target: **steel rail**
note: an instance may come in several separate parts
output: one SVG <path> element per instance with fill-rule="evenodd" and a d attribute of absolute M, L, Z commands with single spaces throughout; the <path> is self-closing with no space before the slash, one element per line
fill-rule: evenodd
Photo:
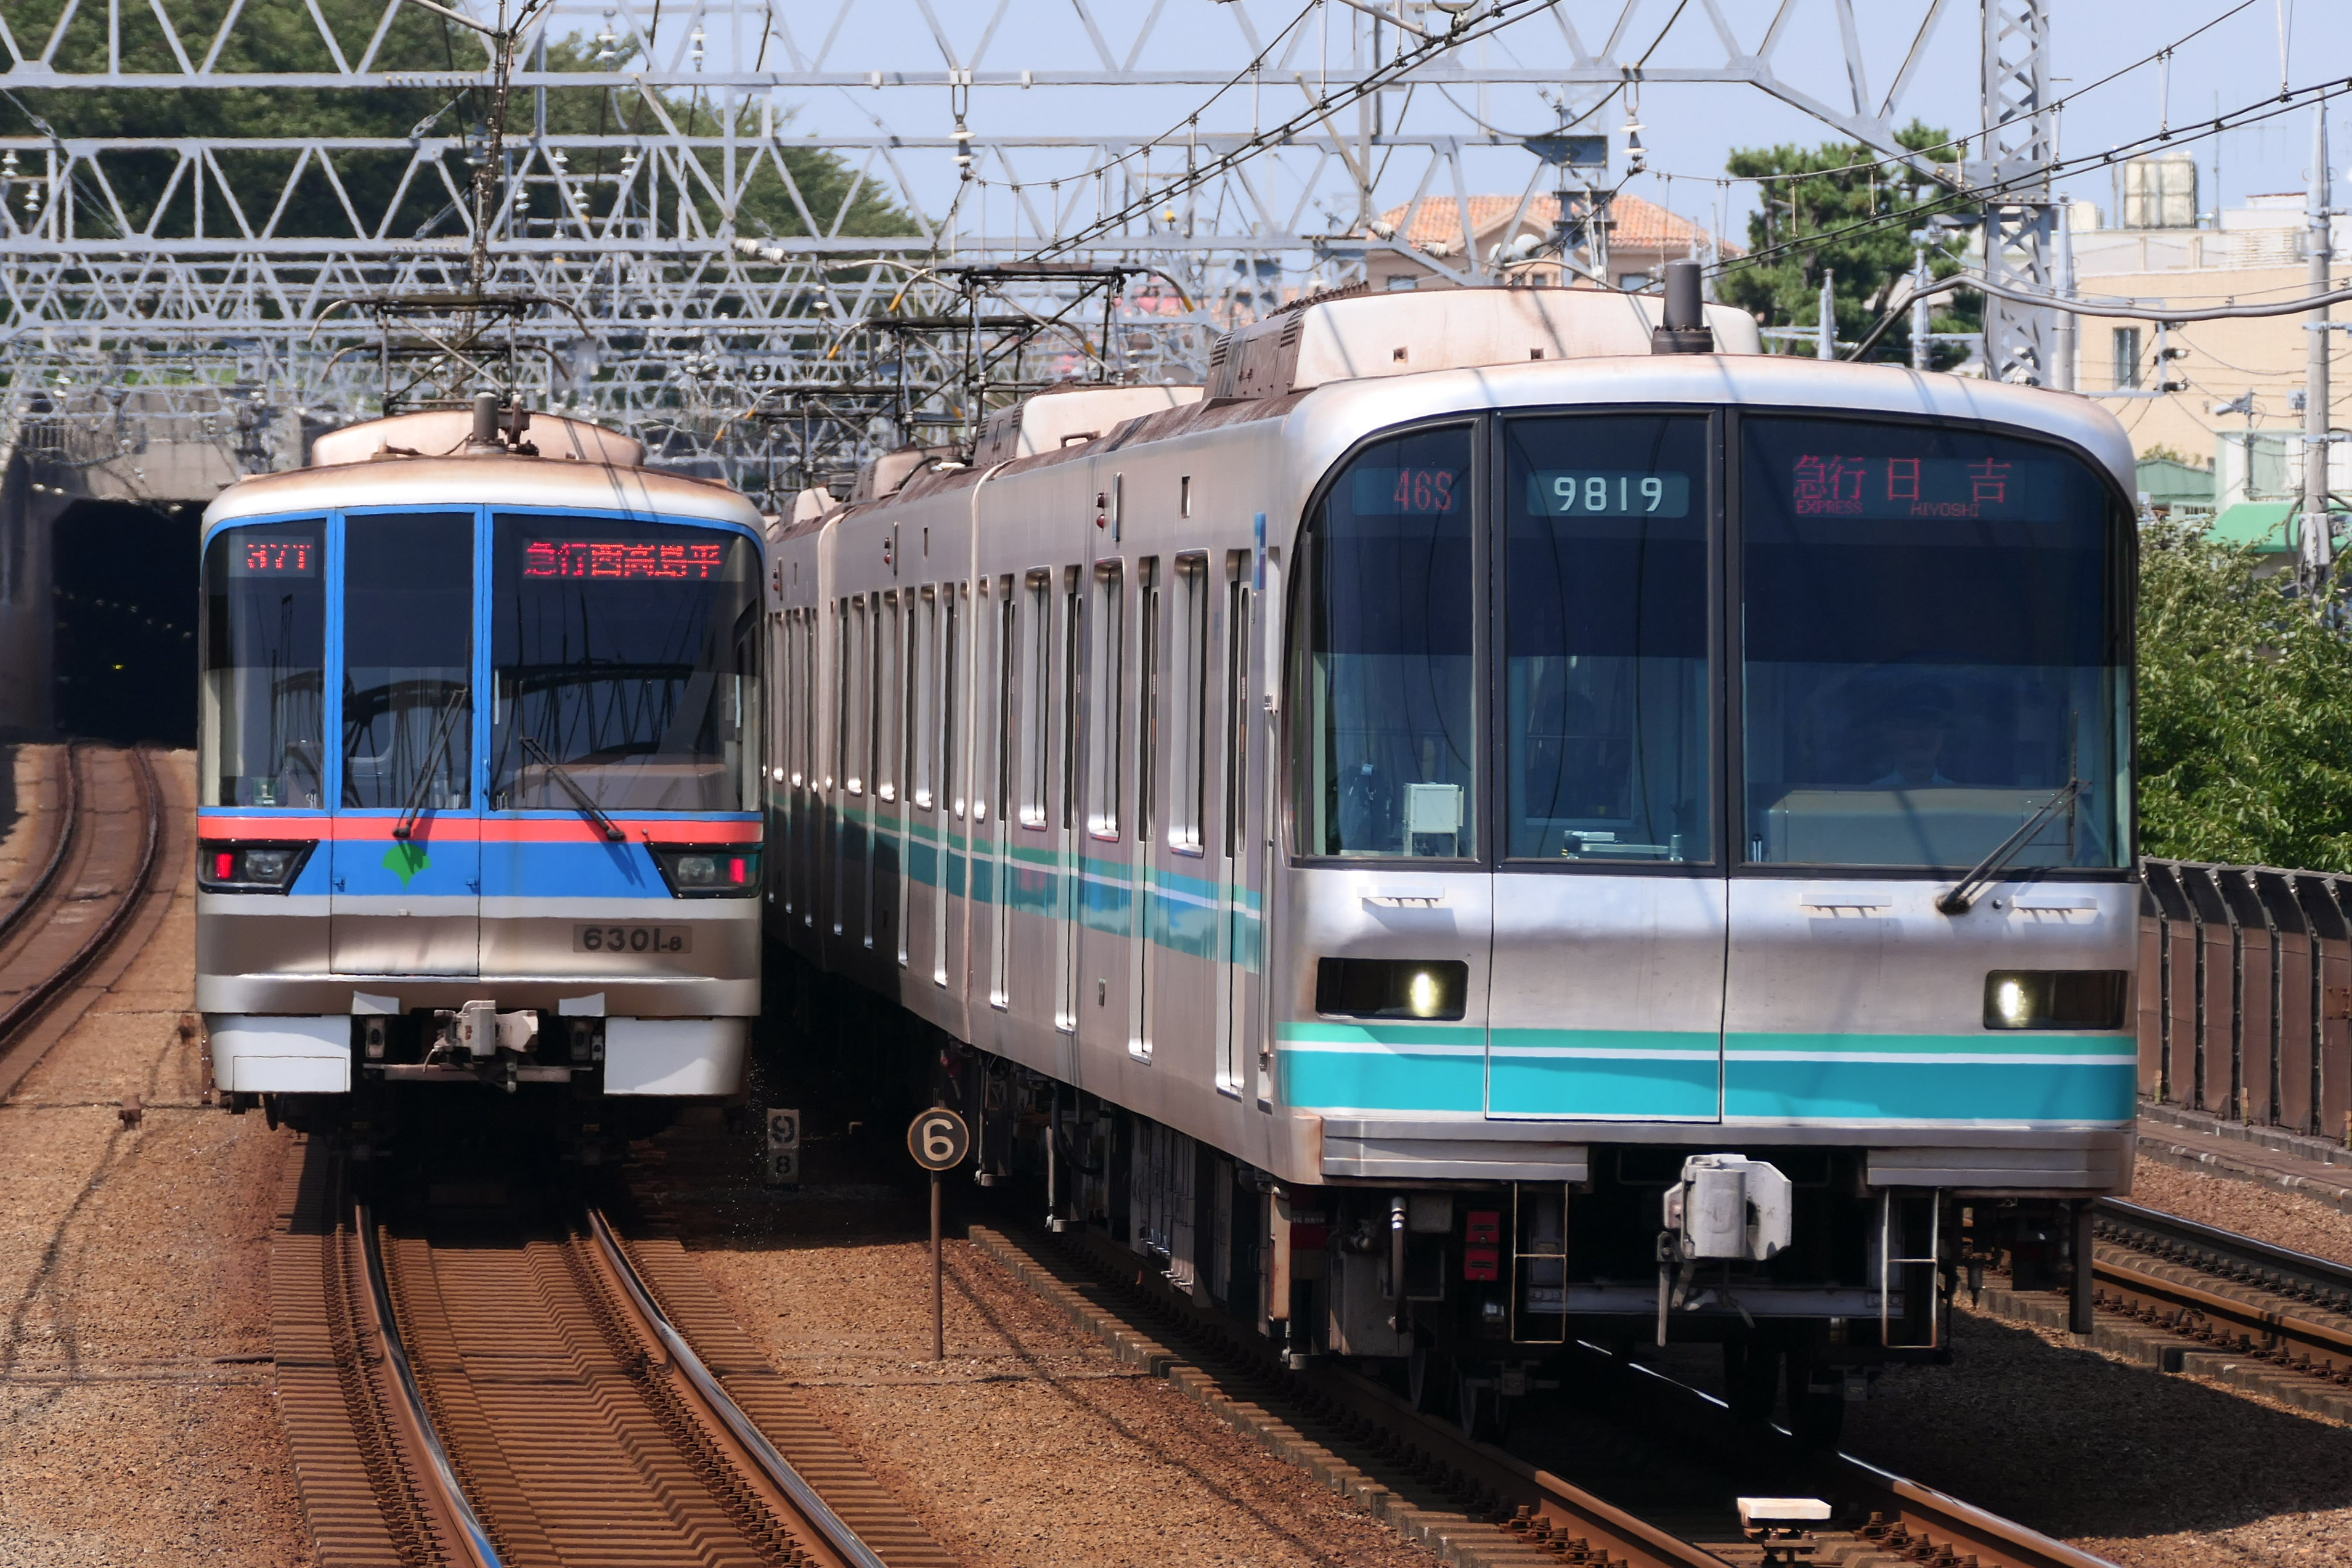
<path fill-rule="evenodd" d="M 141 905 L 158 852 L 162 828 L 161 795 L 146 751 L 135 747 L 128 749 L 145 810 L 144 842 L 138 865 L 119 904 L 72 955 L 0 1013 L 0 1052 L 23 1026 L 37 1017 L 111 946 Z"/>
<path fill-rule="evenodd" d="M 458 1542 L 476 1568 L 505 1568 L 488 1528 L 467 1496 L 436 1427 L 406 1352 L 390 1295 L 389 1282 L 370 1206 L 360 1201 L 353 1205 L 353 1222 L 362 1248 L 373 1330 L 379 1339 L 399 1400 L 395 1416 L 405 1436 L 426 1461 L 424 1479 L 432 1504 L 455 1526 Z"/>
<path fill-rule="evenodd" d="M 2211 1290 L 2100 1260 L 2094 1264 L 2094 1280 L 2114 1288 L 2117 1295 L 2100 1303 L 2141 1315 L 2172 1311 L 2172 1329 L 2190 1337 L 2210 1338 L 2221 1325 L 2251 1342 L 2259 1335 L 2263 1353 L 2283 1354 L 2290 1346 L 2324 1358 L 2326 1364 L 2311 1369 L 2332 1375 L 2352 1370 L 2352 1333 L 2275 1308 L 2235 1298 Z M 2192 1312 L 2207 1321 L 2202 1330 L 2189 1329 L 2187 1317 Z"/>
<path fill-rule="evenodd" d="M 1534 1494 L 1533 1513 L 1547 1520 L 1556 1539 L 1581 1535 L 1594 1547 L 1626 1555 L 1635 1563 L 1678 1568 L 1726 1568 L 1727 1558 L 1654 1525 L 1592 1492 L 1528 1463 L 1497 1447 L 1463 1437 L 1454 1425 L 1420 1411 L 1392 1391 L 1357 1373 L 1325 1369 L 1293 1375 L 1331 1399 L 1341 1409 L 1386 1427 L 1411 1427 L 1412 1442 L 1505 1498 Z"/>
<path fill-rule="evenodd" d="M 2194 1253 L 2202 1253 L 2260 1276 L 2245 1282 L 2287 1294 L 2308 1291 L 2336 1310 L 2352 1312 L 2352 1265 L 2292 1249 L 2117 1199 L 2105 1198 L 2097 1200 L 2094 1213 L 2115 1232 L 2133 1233 Z M 2137 1249 L 2148 1250 L 2138 1243 L 2117 1237 Z"/>
<path fill-rule="evenodd" d="M 0 916 L 0 941 L 5 941 L 41 899 L 56 878 L 79 835 L 79 779 L 75 766 L 76 753 L 86 743 L 77 740 L 68 743 L 65 750 L 61 798 L 59 804 L 60 823 L 47 863 L 5 915 Z"/>
<path fill-rule="evenodd" d="M 592 1207 L 586 1212 L 590 1228 L 604 1259 L 621 1283 L 631 1302 L 693 1389 L 759 1465 L 770 1481 L 805 1516 L 832 1549 L 855 1568 L 887 1568 L 883 1559 L 851 1529 L 730 1396 L 655 1300 L 601 1210 Z"/>
<path fill-rule="evenodd" d="M 1845 1453 L 1814 1455 L 1796 1448 L 1797 1439 L 1787 1428 L 1772 1424 L 1767 1430 L 1792 1450 L 1789 1458 L 1820 1464 L 1822 1491 L 1853 1499 L 1903 1530 L 1916 1543 L 1924 1538 L 1962 1555 L 1972 1553 L 1983 1568 L 2116 1568 L 2109 1562 L 2019 1523 Z M 1668 1419 L 1694 1417 L 1721 1448 L 1754 1443 L 1758 1429 L 1736 1425 L 1727 1402 L 1647 1365 L 1620 1358 L 1597 1346 L 1579 1341 L 1580 1350 L 1612 1362 L 1625 1373 L 1644 1378 L 1643 1396 L 1628 1406 Z"/>
<path fill-rule="evenodd" d="M 1678 1439 L 1674 1446 L 1731 1454 L 1752 1453 L 1759 1441 L 1785 1448 L 1781 1459 L 1817 1466 L 1820 1492 L 1882 1514 L 1879 1534 L 1899 1526 L 1910 1550 L 1930 1541 L 1988 1568 L 2116 1568 L 2108 1561 L 1852 1456 L 1802 1450 L 1786 1428 L 1738 1425 L 1725 1402 L 1655 1369 L 1579 1341 L 1576 1353 L 1590 1357 L 1597 1393 L 1614 1374 L 1621 1397 L 1609 1401 L 1615 1419 Z M 1425 1412 L 1370 1378 L 1333 1367 L 1274 1375 L 1321 1396 L 1344 1413 L 1370 1421 L 1458 1471 L 1471 1483 L 1548 1520 L 1553 1540 L 1578 1533 L 1643 1564 L 1722 1564 L 1727 1559 L 1655 1527 L 1594 1494 L 1491 1444 L 1465 1437 L 1454 1424 Z M 1173 1312 L 1187 1326 L 1244 1358 L 1250 1354 L 1232 1323 L 1139 1267 L 1126 1250 L 1090 1231 L 1064 1233 L 1049 1241 Z"/>

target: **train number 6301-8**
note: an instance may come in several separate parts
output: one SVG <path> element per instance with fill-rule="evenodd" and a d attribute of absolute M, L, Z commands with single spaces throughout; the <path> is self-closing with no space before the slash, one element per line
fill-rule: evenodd
<path fill-rule="evenodd" d="M 592 952 L 679 954 L 691 951 L 691 928 L 679 925 L 575 925 L 574 952 Z"/>

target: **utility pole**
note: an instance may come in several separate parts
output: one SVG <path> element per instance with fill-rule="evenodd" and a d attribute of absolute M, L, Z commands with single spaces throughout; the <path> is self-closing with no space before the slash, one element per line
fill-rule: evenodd
<path fill-rule="evenodd" d="M 1820 290 L 1816 358 L 1825 361 L 1836 359 L 1836 331 L 1833 288 L 1833 271 L 1824 268 Z"/>
<path fill-rule="evenodd" d="M 2056 391 L 2074 391 L 2079 323 L 2073 310 L 2061 308 L 2053 312 L 2053 356 L 2048 384 Z M 2061 202 L 2055 207 L 2056 288 L 2062 298 L 2072 299 L 2076 284 L 2071 238 L 2071 204 Z"/>
<path fill-rule="evenodd" d="M 1913 295 L 1910 307 L 1911 349 L 1911 365 L 1914 370 L 1923 371 L 1931 368 L 1931 302 L 1920 294 L 1931 280 L 1927 256 L 1927 244 L 1932 235 L 1928 230 L 1914 230 L 1910 236 L 1915 248 L 1915 264 L 1912 276 Z"/>
<path fill-rule="evenodd" d="M 2330 463 L 2329 310 L 2321 306 L 2305 324 L 2308 341 L 2305 421 L 2302 563 L 2306 594 L 2317 604 L 2329 595 L 2333 552 L 2328 500 Z M 2315 296 L 2327 292 L 2331 278 L 2330 216 L 2326 104 L 2315 106 L 2307 204 L 2310 291 Z"/>
<path fill-rule="evenodd" d="M 2054 150 L 2048 91 L 2049 0 L 1981 0 L 1983 156 L 1963 165 L 1969 183 L 1992 188 L 1981 231 L 1985 274 L 1994 281 L 2039 296 L 2052 293 L 2051 245 L 2054 211 L 2048 175 Z M 2047 385 L 2055 329 L 2049 306 L 2022 305 L 1988 295 L 1983 304 L 1986 374 L 1998 381 Z"/>

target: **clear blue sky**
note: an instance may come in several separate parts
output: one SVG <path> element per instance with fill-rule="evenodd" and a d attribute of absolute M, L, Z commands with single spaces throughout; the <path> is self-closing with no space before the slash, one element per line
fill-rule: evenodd
<path fill-rule="evenodd" d="M 2292 33 L 2287 78 L 2297 84 L 2352 75 L 2352 4 L 2343 0 L 2256 0 L 2175 54 L 2168 77 L 2149 64 L 2069 104 L 2060 120 L 2063 153 L 2097 152 L 2158 129 L 2167 89 L 2175 127 L 2275 94 L 2281 79 L 2281 11 Z M 1649 85 L 1640 112 L 1654 172 L 1625 188 L 1692 214 L 1711 216 L 1719 198 L 1712 183 L 1733 146 L 1828 141 L 1835 132 L 1795 109 L 1744 86 Z M 2050 0 L 2056 94 L 2073 93 L 2231 9 L 2238 0 Z M 969 121 L 981 130 L 1152 132 L 1182 120 L 1207 94 L 1192 88 L 1146 91 L 980 89 L 971 95 Z M 1269 37 L 1299 13 L 1303 0 L 1167 0 L 1141 61 L 1246 62 L 1234 11 Z M 1954 132 L 1979 127 L 1979 18 L 1976 0 L 1951 0 L 1903 108 Z M 844 13 L 828 68 L 939 68 L 943 58 L 914 0 L 858 0 Z M 2221 197 L 2234 206 L 2249 193 L 2302 188 L 2312 114 L 2303 110 L 2219 138 Z M 795 105 L 793 132 L 872 134 L 875 113 L 899 132 L 943 133 L 952 122 L 943 90 L 814 91 Z M 1071 7 L 1055 0 L 1011 0 L 981 61 L 984 69 L 1050 68 L 1090 61 L 1092 49 Z M 1784 73 L 1832 102 L 1848 99 L 1832 0 L 1800 0 L 1775 61 Z M 1407 128 L 1475 132 L 1472 116 L 1516 133 L 1549 130 L 1555 117 L 1532 89 L 1496 89 L 1448 104 L 1423 91 L 1408 109 Z M 1892 80 L 1927 0 L 1862 0 L 1856 6 L 1874 95 Z M 1720 50 L 1700 5 L 1689 3 L 1652 56 L 1653 67 L 1690 64 Z M 1556 19 L 1538 13 L 1487 43 L 1490 58 L 1564 59 Z M 934 0 L 930 8 L 968 63 L 997 8 L 990 0 Z M 1345 60 L 1344 33 L 1358 15 L 1335 3 L 1304 24 L 1305 47 L 1291 61 L 1313 80 L 1326 28 L 1335 66 Z M 957 185 L 946 155 L 917 149 L 902 158 L 927 210 L 943 211 Z M 1471 189 L 1519 191 L 1531 164 L 1514 149 L 1473 152 Z M 837 0 L 788 0 L 777 7 L 802 49 L 814 52 L 834 23 Z M 1110 47 L 1123 54 L 1150 7 L 1142 0 L 1093 0 Z M 1618 0 L 1564 0 L 1563 15 L 1593 45 L 1617 25 Z M 1675 12 L 1675 0 L 1638 0 L 1626 32 L 1637 54 Z M 1774 6 L 1766 0 L 1721 0 L 1736 31 L 1752 46 Z M 1203 128 L 1247 129 L 1253 105 L 1244 88 L 1207 111 Z M 1259 110 L 1268 122 L 1303 101 L 1295 82 L 1267 79 Z M 2066 193 L 2112 209 L 2110 176 L 2095 170 L 2065 182 Z M 2352 98 L 2334 109 L 2332 163 L 2352 165 Z M 2200 162 L 2200 205 L 2212 207 L 2216 138 L 2184 142 Z M 1394 161 L 1380 186 L 1384 202 L 1409 200 L 1420 169 Z M 1019 172 L 1030 183 L 1077 171 L 1087 159 L 1074 151 L 1066 166 L 1037 152 Z M 1620 99 L 1591 120 L 1622 148 L 1626 107 Z M 1747 190 L 1726 192 L 1734 238 L 1744 238 Z"/>

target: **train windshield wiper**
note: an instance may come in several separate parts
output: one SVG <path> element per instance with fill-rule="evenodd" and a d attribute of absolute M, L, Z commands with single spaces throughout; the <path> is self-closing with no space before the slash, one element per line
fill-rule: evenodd
<path fill-rule="evenodd" d="M 620 842 L 625 836 L 568 769 L 555 759 L 534 737 L 523 737 L 520 744 L 526 753 L 534 757 L 572 798 L 577 807 L 598 825 L 608 841 Z"/>
<path fill-rule="evenodd" d="M 1950 916 L 1969 912 L 1997 873 L 2009 863 L 2040 829 L 2060 808 L 2070 806 L 2085 786 L 2083 779 L 2072 779 L 2017 830 L 1966 874 L 1957 885 L 1937 901 L 1937 909 Z"/>
<path fill-rule="evenodd" d="M 424 808 L 425 797 L 454 732 L 453 723 L 457 711 L 467 695 L 467 688 L 461 684 L 451 694 L 442 711 L 432 742 L 412 785 L 401 817 L 393 832 L 393 837 L 400 841 L 408 840 Z"/>

